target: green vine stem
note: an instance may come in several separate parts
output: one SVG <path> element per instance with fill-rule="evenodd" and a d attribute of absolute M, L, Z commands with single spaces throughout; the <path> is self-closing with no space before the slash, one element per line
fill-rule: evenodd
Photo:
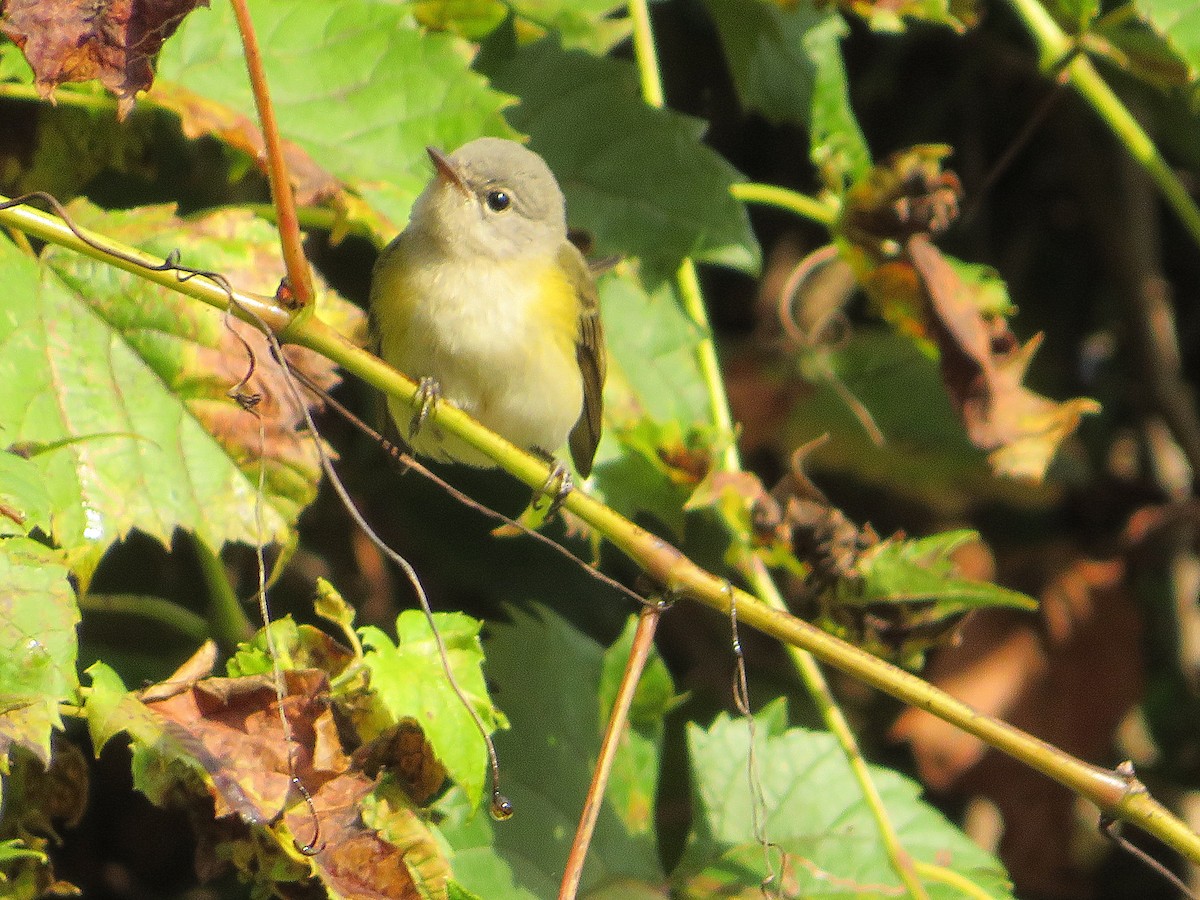
<path fill-rule="evenodd" d="M 255 628 L 238 598 L 229 579 L 228 570 L 219 555 L 205 542 L 197 537 L 192 542 L 208 591 L 208 604 L 206 612 L 213 636 L 224 651 L 232 651 L 239 642 L 248 640 L 253 636 Z"/>
<path fill-rule="evenodd" d="M 160 597 L 126 593 L 116 594 L 100 594 L 80 593 L 78 600 L 81 610 L 123 616 L 155 622 L 198 642 L 209 640 L 210 626 L 206 619 L 172 601 Z"/>
<path fill-rule="evenodd" d="M 1182 221 L 1195 243 L 1200 247 L 1200 209 L 1145 131 L 1105 81 L 1088 58 L 1078 52 L 1077 42 L 1062 30 L 1038 0 L 1008 0 L 1010 4 L 1031 34 L 1038 46 L 1039 64 L 1044 72 L 1053 72 L 1061 67 L 1068 80 L 1124 145 L 1130 154 L 1148 173 L 1169 204 Z"/>
<path fill-rule="evenodd" d="M 784 643 L 811 653 L 816 659 L 900 700 L 930 713 L 1055 780 L 1099 807 L 1106 815 L 1138 826 L 1192 861 L 1200 865 L 1200 836 L 1156 801 L 1135 778 L 1088 764 L 998 719 L 986 716 L 914 675 L 785 612 L 773 609 L 741 589 L 730 591 L 727 580 L 704 570 L 667 542 L 640 527 L 586 493 L 577 490 L 570 493 L 563 505 L 602 535 L 650 577 L 679 596 L 704 605 L 728 617 L 732 601 L 737 603 L 739 622 Z M 235 314 L 253 324 L 264 323 L 282 339 L 318 352 L 349 373 L 416 410 L 417 384 L 312 315 L 294 316 L 259 297 L 235 290 L 229 293 L 203 276 L 180 281 L 174 271 L 149 272 L 132 261 L 113 257 L 84 243 L 58 218 L 26 206 L 0 210 L 0 223 L 80 252 L 224 311 L 233 297 Z M 518 448 L 450 405 L 440 404 L 435 411 L 439 426 L 488 456 L 531 489 L 541 491 L 552 469 L 544 460 Z M 116 242 L 92 235 L 101 246 L 156 267 L 164 262 Z"/>
<path fill-rule="evenodd" d="M 845 756 L 875 823 L 892 867 L 913 900 L 927 900 L 928 896 L 911 858 L 902 845 L 855 738 L 816 661 L 809 652 L 791 645 L 788 652 L 806 689 Z M 742 464 L 734 436 L 734 422 L 695 264 L 690 258 L 683 260 L 676 277 L 684 310 L 704 335 L 697 345 L 698 364 L 709 398 L 713 425 L 730 439 L 719 464 L 725 472 L 741 472 Z M 665 101 L 646 0 L 631 0 L 629 6 L 633 27 L 633 45 L 640 75 L 643 98 L 648 105 L 662 107 Z M 769 203 L 813 217 L 831 226 L 837 211 L 827 205 L 786 189 L 759 184 L 732 185 L 731 193 L 737 198 Z M 748 551 L 742 553 L 741 569 L 760 600 L 777 611 L 786 611 L 786 605 L 763 562 Z"/>
<path fill-rule="evenodd" d="M 818 199 L 780 186 L 758 183 L 736 183 L 730 186 L 730 193 L 734 198 L 746 203 L 768 206 L 787 211 L 827 227 L 832 227 L 835 223 L 838 212 L 838 205 L 831 200 Z"/>

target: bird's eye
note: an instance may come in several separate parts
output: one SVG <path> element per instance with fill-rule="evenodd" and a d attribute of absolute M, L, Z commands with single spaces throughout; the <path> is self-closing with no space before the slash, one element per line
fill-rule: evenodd
<path fill-rule="evenodd" d="M 510 207 L 512 201 L 510 195 L 506 192 L 502 190 L 490 190 L 486 195 L 485 200 L 489 209 L 495 212 L 502 212 Z"/>

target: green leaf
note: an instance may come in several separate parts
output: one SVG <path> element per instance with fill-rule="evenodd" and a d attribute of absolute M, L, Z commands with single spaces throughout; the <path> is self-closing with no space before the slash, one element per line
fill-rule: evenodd
<path fill-rule="evenodd" d="M 711 422 L 710 402 L 698 361 L 697 347 L 706 336 L 683 310 L 678 293 L 672 283 L 663 282 L 650 292 L 625 266 L 616 271 L 603 277 L 598 282 L 604 320 L 609 367 L 605 391 L 606 420 L 619 424 L 632 424 L 646 416 L 658 422 L 674 421 L 684 426 Z"/>
<path fill-rule="evenodd" d="M 155 744 L 162 733 L 161 725 L 154 718 L 150 711 L 127 690 L 119 675 L 109 666 L 102 662 L 96 662 L 85 671 L 91 680 L 91 689 L 86 696 L 84 710 L 94 750 L 97 756 L 107 743 L 118 734 L 125 732 L 145 744 Z M 165 745 L 159 749 L 167 750 Z"/>
<path fill-rule="evenodd" d="M 872 164 L 871 154 L 851 106 L 846 72 L 841 52 L 841 40 L 849 31 L 842 17 L 830 13 L 806 32 L 803 39 L 805 50 L 813 61 L 815 73 L 810 126 L 810 157 L 820 172 L 826 185 L 837 190 L 853 183 L 866 174 Z"/>
<path fill-rule="evenodd" d="M 850 105 L 840 42 L 849 29 L 836 9 L 815 7 L 803 1 L 786 9 L 775 3 L 738 0 L 705 0 L 720 37 L 738 95 L 744 107 L 755 110 L 774 122 L 793 122 L 809 128 L 811 155 L 830 186 L 852 183 L 869 169 L 870 155 Z"/>
<path fill-rule="evenodd" d="M 315 3 L 304 0 L 256 0 L 250 3 L 282 136 L 305 150 L 316 164 L 358 193 L 384 220 L 368 220 L 378 242 L 389 240 L 407 219 L 411 204 L 430 177 L 427 145 L 452 149 L 482 134 L 512 136 L 499 110 L 509 101 L 469 68 L 474 49 L 458 36 L 422 31 L 406 5 L 355 0 Z M 189 17 L 159 55 L 157 84 L 148 99 L 179 109 L 197 110 L 187 97 L 173 97 L 169 82 L 177 83 L 219 109 L 200 109 L 191 123 L 193 129 L 216 131 L 221 108 L 255 116 L 236 24 L 229 4 L 214 4 L 210 10 Z"/>
<path fill-rule="evenodd" d="M 497 834 L 508 830 L 518 819 L 497 825 L 487 816 L 479 814 L 477 808 L 468 801 L 460 789 L 454 787 L 436 805 L 439 821 L 439 829 L 453 848 L 452 866 L 459 888 L 471 897 L 481 897 L 487 900 L 537 900 L 546 895 L 533 892 L 523 885 L 524 879 L 518 880 L 514 872 L 514 865 L 520 864 L 518 859 L 511 865 L 496 848 Z M 510 760 L 506 757 L 503 763 L 503 770 L 507 776 L 511 769 Z M 518 811 L 517 816 L 525 815 L 523 811 Z"/>
<path fill-rule="evenodd" d="M 659 756 L 664 736 L 663 717 L 679 703 L 671 675 L 657 650 L 653 648 L 637 685 L 629 714 L 629 721 L 616 755 L 605 798 L 623 821 L 630 834 L 652 835 L 654 831 L 654 808 L 658 787 Z M 602 662 L 597 726 L 602 731 L 606 727 L 632 647 L 638 619 L 632 615 L 620 637 L 604 654 Z"/>
<path fill-rule="evenodd" d="M 0 259 L 6 273 L 6 315 L 0 322 L 0 376 L 8 388 L 0 398 L 0 421 L 9 425 L 4 439 L 19 444 L 36 461 L 51 497 L 53 539 L 66 550 L 71 567 L 85 585 L 104 550 L 135 527 L 167 544 L 177 527 L 193 532 L 213 548 L 230 541 L 291 543 L 297 514 L 315 495 L 320 472 L 315 446 L 295 428 L 299 419 L 261 335 L 215 309 L 76 253 L 48 246 L 41 266 L 3 241 Z M 247 214 L 226 212 L 184 223 L 164 207 L 104 215 L 77 203 L 72 210 L 79 222 L 160 256 L 186 245 L 186 264 L 217 270 L 246 290 L 271 293 L 281 270 L 273 228 Z M 247 370 L 248 359 L 238 335 L 250 342 L 259 361 L 248 389 L 275 398 L 252 412 L 245 411 L 227 395 Z M 350 334 L 361 329 L 362 313 L 322 292 L 318 314 Z M 306 351 L 288 358 L 320 381 L 331 383 L 331 364 Z M 265 451 L 265 487 L 260 524 L 256 508 L 260 451 Z M 260 416 L 267 442 L 260 448 Z"/>
<path fill-rule="evenodd" d="M 45 853 L 26 847 L 24 841 L 20 839 L 7 839 L 0 842 L 0 871 L 17 861 L 30 860 L 46 863 L 48 859 Z M 0 876 L 0 882 L 4 878 Z"/>
<path fill-rule="evenodd" d="M 51 509 L 50 498 L 40 472 L 34 462 L 12 453 L 0 451 L 0 535 L 11 534 L 26 534 L 36 527 L 49 534 Z"/>
<path fill-rule="evenodd" d="M 289 614 L 270 623 L 268 627 L 259 630 L 250 641 L 241 643 L 225 665 L 229 677 L 273 673 L 275 663 L 270 652 L 272 643 L 281 670 L 321 669 L 332 679 L 341 674 L 354 659 L 354 654 L 336 641 L 323 630 L 307 624 L 297 624 Z M 272 640 L 268 640 L 268 629 Z"/>
<path fill-rule="evenodd" d="M 791 122 L 806 126 L 810 124 L 811 106 L 816 77 L 814 63 L 805 50 L 804 39 L 807 32 L 828 18 L 838 18 L 836 11 L 818 9 L 801 2 L 788 11 L 771 2 L 731 0 L 704 0 L 716 25 L 734 83 L 743 107 L 757 111 L 774 122 Z"/>
<path fill-rule="evenodd" d="M 763 833 L 774 849 L 766 855 L 778 862 L 783 851 L 785 896 L 809 899 L 897 895 L 905 893 L 888 861 L 873 819 L 841 748 L 830 734 L 786 727 L 786 702 L 778 699 L 755 715 L 754 776 L 762 791 Z M 695 822 L 689 845 L 673 879 L 684 896 L 757 896 L 765 871 L 764 850 L 754 831 L 753 791 L 748 787 L 749 741 L 747 722 L 721 714 L 708 730 L 690 724 L 688 738 L 694 782 Z M 904 849 L 917 861 L 945 868 L 973 883 L 980 894 L 996 898 L 1013 896 L 1001 864 L 919 799 L 920 786 L 888 769 L 869 767 Z M 963 897 L 961 890 L 929 877 L 924 884 L 933 900 Z"/>
<path fill-rule="evenodd" d="M 837 601 L 859 605 L 878 603 L 901 604 L 927 602 L 932 604 L 931 615 L 942 618 L 977 608 L 1000 606 L 1036 611 L 1038 602 L 1026 595 L 988 582 L 980 582 L 956 577 L 951 555 L 961 545 L 979 540 L 974 530 L 955 530 L 912 540 L 886 540 L 862 554 L 858 566 L 861 582 L 842 582 L 837 593 Z"/>
<path fill-rule="evenodd" d="M 58 708 L 60 702 L 71 699 L 79 684 L 75 667 L 77 648 L 76 627 L 80 619 L 76 598 L 59 554 L 26 537 L 0 538 L 0 772 L 7 771 L 9 753 L 15 745 L 29 751 L 45 765 L 49 765 L 51 731 L 63 727 Z"/>
<path fill-rule="evenodd" d="M 565 46 L 583 49 L 596 54 L 603 54 L 629 35 L 630 25 L 626 17 L 613 17 L 613 13 L 624 10 L 626 4 L 607 0 L 455 0 L 418 0 L 413 7 L 417 20 L 428 27 L 452 30 L 471 40 L 482 40 L 511 15 L 515 16 L 514 27 L 524 39 L 543 37 L 549 31 L 555 32 Z"/>
<path fill-rule="evenodd" d="M 501 863 L 487 853 L 484 823 L 443 823 L 443 832 L 456 850 L 455 877 L 468 889 L 486 897 L 555 897 L 600 743 L 602 648 L 550 610 L 538 606 L 534 615 L 511 607 L 511 623 L 489 623 L 488 670 L 502 696 L 513 728 L 496 739 L 504 777 L 502 789 L 516 808 L 512 819 L 498 826 L 486 825 L 494 834 L 494 851 Z M 653 834 L 632 830 L 607 797 L 602 807 L 580 893 L 589 896 L 602 885 L 628 881 L 663 882 Z M 508 868 L 521 891 L 493 894 L 485 874 Z M 637 786 L 609 786 L 617 797 L 654 796 L 648 781 L 640 780 Z M 630 778 L 647 779 L 651 767 L 628 768 Z M 474 855 L 470 865 L 458 857 L 460 852 Z"/>
<path fill-rule="evenodd" d="M 662 282 L 654 292 L 647 292 L 626 265 L 599 280 L 609 362 L 605 393 L 605 428 L 596 458 L 592 483 L 595 494 L 628 517 L 650 513 L 679 537 L 684 532 L 684 505 L 700 477 L 683 465 L 687 460 L 703 469 L 721 444 L 733 436 L 716 434 L 704 425 L 711 419 L 709 396 L 699 366 L 697 349 L 705 335 L 682 310 L 678 294 L 672 282 Z"/>
<path fill-rule="evenodd" d="M 641 260 L 646 283 L 652 286 L 673 275 L 685 256 L 754 273 L 760 268 L 760 251 L 744 208 L 729 194 L 729 187 L 741 177 L 727 161 L 701 143 L 704 123 L 671 111 L 651 108 L 640 99 L 636 70 L 630 63 L 560 48 L 551 38 L 518 48 L 509 29 L 500 29 L 484 45 L 476 64 L 496 88 L 518 96 L 521 102 L 506 113 L 513 126 L 530 135 L 530 146 L 544 157 L 563 187 L 571 223 L 594 234 L 598 253 L 636 256 Z"/>
<path fill-rule="evenodd" d="M 405 718 L 414 718 L 452 779 L 461 786 L 472 805 L 477 807 L 483 792 L 488 761 L 486 747 L 470 714 L 447 680 L 437 646 L 423 612 L 410 610 L 402 612 L 396 622 L 397 640 L 395 644 L 379 629 L 368 625 L 358 630 L 367 651 L 363 659 L 371 674 L 371 685 L 380 723 L 380 730 Z M 489 699 L 482 668 L 484 658 L 478 636 L 482 623 L 462 613 L 438 613 L 435 618 L 455 679 L 489 732 L 508 724 Z"/>
<path fill-rule="evenodd" d="M 0 38 L 0 81 L 27 84 L 33 84 L 33 72 L 24 55 L 17 46 L 5 38 Z"/>
<path fill-rule="evenodd" d="M 1200 74 L 1200 3 L 1195 0 L 1139 0 L 1134 5 L 1143 21 L 1149 25 L 1157 35 L 1166 41 L 1167 45 L 1187 67 L 1189 80 L 1194 81 Z"/>

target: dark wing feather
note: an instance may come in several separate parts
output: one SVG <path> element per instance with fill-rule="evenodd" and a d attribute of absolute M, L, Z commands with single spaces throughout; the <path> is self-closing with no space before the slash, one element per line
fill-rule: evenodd
<path fill-rule="evenodd" d="M 602 424 L 602 397 L 606 371 L 606 358 L 597 290 L 587 264 L 577 249 L 566 242 L 559 252 L 559 261 L 574 287 L 580 303 L 580 314 L 578 334 L 576 340 L 576 354 L 583 384 L 583 404 L 580 417 L 570 432 L 569 446 L 577 471 L 585 477 L 589 474 L 601 434 Z"/>

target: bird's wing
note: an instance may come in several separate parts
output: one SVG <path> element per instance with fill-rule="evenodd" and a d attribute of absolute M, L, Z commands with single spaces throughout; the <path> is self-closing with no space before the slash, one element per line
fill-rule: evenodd
<path fill-rule="evenodd" d="M 597 289 L 585 260 L 573 245 L 565 242 L 559 252 L 559 262 L 573 286 L 579 299 L 580 311 L 578 334 L 576 340 L 576 354 L 583 385 L 583 404 L 580 417 L 572 429 L 569 438 L 569 447 L 577 470 L 585 477 L 589 474 L 601 434 L 602 422 L 602 396 L 606 370 L 606 358 Z"/>

